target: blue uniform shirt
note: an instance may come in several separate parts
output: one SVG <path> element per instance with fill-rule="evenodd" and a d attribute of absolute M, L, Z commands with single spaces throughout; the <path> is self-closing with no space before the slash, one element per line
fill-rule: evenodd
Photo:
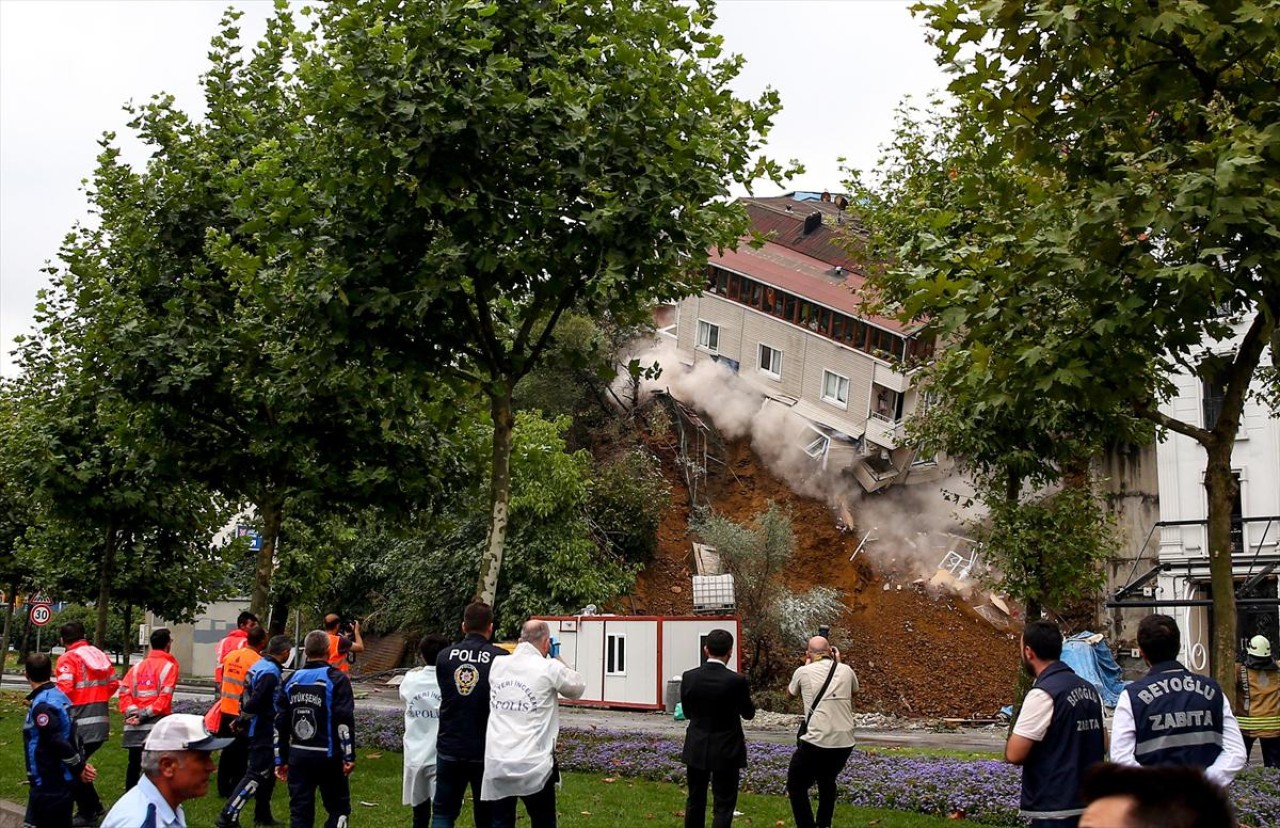
<path fill-rule="evenodd" d="M 33 788 L 48 790 L 69 789 L 73 779 L 79 776 L 84 766 L 84 759 L 79 750 L 75 732 L 75 725 L 70 715 L 71 703 L 67 696 L 51 682 L 47 682 L 28 694 L 30 705 L 23 728 L 23 739 L 28 779 Z"/>
<path fill-rule="evenodd" d="M 160 792 L 145 774 L 135 787 L 122 796 L 111 809 L 100 828 L 186 828 L 187 823 L 181 805 L 175 809 L 169 805 Z"/>

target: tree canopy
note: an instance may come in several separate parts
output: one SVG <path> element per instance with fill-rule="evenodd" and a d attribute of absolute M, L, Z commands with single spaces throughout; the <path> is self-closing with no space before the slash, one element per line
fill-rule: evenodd
<path fill-rule="evenodd" d="M 710 4 L 649 0 L 622 5 L 596 0 L 553 3 L 338 1 L 316 9 L 308 35 L 293 39 L 298 96 L 309 130 L 303 197 L 274 185 L 280 165 L 260 163 L 255 193 L 279 193 L 256 209 L 277 234 L 297 223 L 301 240 L 282 279 L 319 279 L 305 295 L 316 299 L 316 322 L 361 358 L 373 354 L 410 373 L 468 383 L 488 397 L 495 436 L 491 462 L 490 531 L 476 590 L 477 598 L 494 599 L 509 519 L 513 387 L 546 355 L 565 313 L 623 316 L 697 289 L 694 277 L 711 247 L 734 243 L 745 226 L 745 214 L 728 199 L 730 184 L 781 173 L 775 164 L 755 156 L 779 104 L 772 91 L 751 102 L 735 97 L 730 87 L 743 59 L 723 55 Z M 320 270 L 306 268 L 318 256 L 326 263 Z"/>
<path fill-rule="evenodd" d="M 963 375 L 998 380 L 984 389 L 987 402 L 1021 411 L 1033 397 L 1087 425 L 1085 433 L 1125 433 L 1127 417 L 1190 436 L 1206 450 L 1210 564 L 1216 623 L 1213 652 L 1215 674 L 1225 681 L 1234 658 L 1234 609 L 1230 533 L 1231 453 L 1247 388 L 1273 335 L 1280 294 L 1280 191 L 1273 185 L 1280 173 L 1279 12 L 1262 6 L 1221 3 L 1150 4 L 1119 0 L 1085 4 L 942 1 L 917 5 L 953 78 L 949 86 L 955 105 L 934 130 L 912 130 L 891 149 L 887 175 L 871 190 L 872 221 L 887 232 L 894 261 L 880 282 L 886 298 L 910 318 L 921 319 L 967 354 Z M 1160 410 L 1179 369 L 1227 388 L 1221 416 L 1212 424 L 1179 420 Z"/>

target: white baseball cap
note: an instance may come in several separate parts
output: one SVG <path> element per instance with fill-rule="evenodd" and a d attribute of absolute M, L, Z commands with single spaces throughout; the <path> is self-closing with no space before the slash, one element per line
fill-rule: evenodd
<path fill-rule="evenodd" d="M 191 750 L 209 752 L 222 749 L 232 744 L 234 739 L 217 737 L 209 733 L 204 726 L 203 717 L 192 714 L 171 714 L 158 721 L 147 736 L 144 746 L 145 751 L 176 751 Z"/>

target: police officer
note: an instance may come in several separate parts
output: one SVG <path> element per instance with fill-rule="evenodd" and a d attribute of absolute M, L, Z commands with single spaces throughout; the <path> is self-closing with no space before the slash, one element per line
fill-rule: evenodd
<path fill-rule="evenodd" d="M 245 738 L 247 749 L 247 769 L 225 804 L 215 823 L 216 828 L 231 828 L 238 825 L 239 815 L 251 797 L 255 802 L 254 825 L 267 826 L 276 824 L 271 811 L 271 800 L 274 789 L 274 739 L 275 699 L 281 683 L 282 666 L 293 646 L 292 639 L 282 635 L 270 639 L 261 653 L 262 657 L 251 666 L 246 675 L 239 716 L 234 729 Z"/>
<path fill-rule="evenodd" d="M 1112 761 L 1125 765 L 1190 765 L 1202 768 L 1209 779 L 1221 786 L 1229 785 L 1236 773 L 1244 767 L 1247 757 L 1238 723 L 1220 685 L 1208 676 L 1192 673 L 1176 660 L 1180 645 L 1180 634 L 1174 618 L 1157 614 L 1143 618 L 1138 627 L 1138 647 L 1151 669 L 1146 676 L 1126 686 L 1116 706 L 1113 729 Z"/>
<path fill-rule="evenodd" d="M 91 783 L 97 774 L 79 749 L 69 698 L 52 683 L 52 662 L 46 654 L 37 653 L 29 656 L 25 663 L 25 674 L 31 686 L 31 692 L 27 697 L 30 705 L 23 729 L 24 752 L 30 791 L 23 828 L 69 828 L 72 823 L 73 802 L 72 781 L 78 779 Z"/>
<path fill-rule="evenodd" d="M 317 787 L 328 816 L 324 828 L 347 828 L 350 809 L 349 776 L 355 767 L 354 720 L 354 700 L 350 680 L 347 675 L 328 664 L 329 638 L 323 630 L 314 630 L 305 635 L 303 647 L 306 663 L 283 684 L 276 700 L 275 723 L 275 762 L 277 778 L 287 782 L 290 796 L 291 828 L 313 828 Z"/>
<path fill-rule="evenodd" d="M 1005 750 L 1006 761 L 1023 767 L 1020 814 L 1031 821 L 1032 828 L 1076 828 L 1085 809 L 1079 791 L 1086 770 L 1103 759 L 1105 751 L 1102 701 L 1096 688 L 1060 660 L 1063 638 L 1057 626 L 1049 621 L 1037 620 L 1026 625 L 1021 642 L 1024 669 L 1036 678 L 1025 699 Z"/>
<path fill-rule="evenodd" d="M 489 672 L 494 658 L 508 655 L 507 651 L 489 643 L 493 633 L 493 610 L 487 603 L 475 602 L 465 607 L 462 625 L 464 639 L 441 651 L 436 662 L 437 678 L 441 695 L 440 720 L 437 742 L 437 769 L 432 822 L 433 828 L 454 828 L 467 787 L 471 788 L 476 828 L 488 828 L 492 823 L 491 803 L 480 799 L 484 767 L 485 737 L 490 708 Z"/>

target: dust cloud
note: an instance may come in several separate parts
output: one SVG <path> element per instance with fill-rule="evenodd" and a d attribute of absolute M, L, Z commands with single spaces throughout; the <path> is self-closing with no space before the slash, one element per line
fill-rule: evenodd
<path fill-rule="evenodd" d="M 835 443 L 828 458 L 810 456 L 804 449 L 821 435 L 786 405 L 766 398 L 725 366 L 710 360 L 700 360 L 691 366 L 682 363 L 672 342 L 663 342 L 634 354 L 642 365 L 659 364 L 662 370 L 659 379 L 642 381 L 640 391 L 641 402 L 662 391 L 707 416 L 722 435 L 730 439 L 749 438 L 752 448 L 768 469 L 798 494 L 828 503 L 834 520 L 847 526 L 851 517 L 857 524 L 848 528 L 866 540 L 859 554 L 869 555 L 889 583 L 927 583 L 934 589 L 960 593 L 967 588 L 967 577 L 978 575 L 970 561 L 973 544 L 963 537 L 965 524 L 981 516 L 977 508 L 966 503 L 972 499 L 973 488 L 958 474 L 935 483 L 888 487 L 868 496 L 852 475 L 851 468 L 862 460 L 850 446 Z M 950 577 L 936 578 L 940 565 L 953 550 L 963 559 Z"/>

